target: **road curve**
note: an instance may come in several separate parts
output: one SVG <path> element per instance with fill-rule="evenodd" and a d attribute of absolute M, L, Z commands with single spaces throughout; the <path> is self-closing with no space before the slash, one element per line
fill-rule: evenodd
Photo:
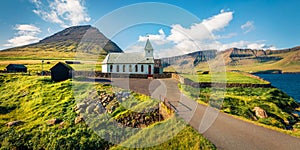
<path fill-rule="evenodd" d="M 292 136 L 269 129 L 246 122 L 232 117 L 209 107 L 201 105 L 197 103 L 193 100 L 185 96 L 179 91 L 178 86 L 178 82 L 172 79 L 163 79 L 159 80 L 166 89 L 166 96 L 173 104 L 177 110 L 177 114 L 185 120 L 189 124 L 205 137 L 215 144 L 218 149 L 231 150 L 252 150 L 256 149 L 273 150 L 293 150 L 300 149 L 300 139 Z"/>

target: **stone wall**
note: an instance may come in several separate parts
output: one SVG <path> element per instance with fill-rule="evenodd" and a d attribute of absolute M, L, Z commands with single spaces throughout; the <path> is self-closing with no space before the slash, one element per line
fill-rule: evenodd
<path fill-rule="evenodd" d="M 98 71 L 75 71 L 74 74 L 75 77 L 81 76 L 86 77 L 94 77 L 111 78 L 140 78 L 147 79 L 148 77 L 148 75 L 146 74 L 125 74 L 109 73 L 105 73 Z M 159 74 L 155 74 L 154 73 L 153 78 L 171 78 L 172 74 L 173 73 L 165 72 L 167 73 Z"/>
<path fill-rule="evenodd" d="M 75 124 L 80 122 L 84 120 L 85 119 L 81 116 L 85 116 L 89 114 L 96 114 L 100 115 L 104 113 L 113 114 L 116 110 L 116 109 L 122 105 L 122 102 L 129 100 L 131 96 L 132 96 L 130 92 L 122 91 L 111 94 L 106 93 L 106 91 L 96 91 L 98 92 L 93 92 L 89 93 L 89 97 L 84 100 L 76 105 L 73 109 L 78 115 L 75 120 Z M 157 106 L 153 106 L 148 108 L 145 108 L 139 112 L 137 112 L 129 110 L 125 113 L 119 115 L 114 119 L 121 125 L 129 127 L 140 128 L 146 127 L 156 122 L 164 120 L 164 118 L 161 114 L 161 108 L 159 104 Z"/>

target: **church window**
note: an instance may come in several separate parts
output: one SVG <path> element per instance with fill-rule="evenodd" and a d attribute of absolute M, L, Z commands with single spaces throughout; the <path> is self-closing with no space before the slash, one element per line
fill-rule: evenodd
<path fill-rule="evenodd" d="M 135 65 L 135 72 L 138 72 L 138 65 Z"/>
<path fill-rule="evenodd" d="M 113 72 L 113 65 L 110 65 L 110 71 Z"/>
<path fill-rule="evenodd" d="M 132 65 L 129 65 L 129 72 L 132 72 Z"/>

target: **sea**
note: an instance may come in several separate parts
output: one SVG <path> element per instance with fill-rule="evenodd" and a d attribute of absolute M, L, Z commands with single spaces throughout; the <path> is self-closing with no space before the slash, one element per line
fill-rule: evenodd
<path fill-rule="evenodd" d="M 284 92 L 295 99 L 299 104 L 300 102 L 300 74 L 256 74 L 256 76 L 258 76 L 268 81 L 275 87 L 276 87 Z"/>

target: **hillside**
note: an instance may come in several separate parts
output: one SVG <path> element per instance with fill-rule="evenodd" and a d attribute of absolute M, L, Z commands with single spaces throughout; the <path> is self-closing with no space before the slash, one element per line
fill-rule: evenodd
<path fill-rule="evenodd" d="M 255 72 L 269 70 L 281 70 L 284 72 L 300 72 L 300 46 L 292 48 L 279 50 L 261 50 L 245 49 L 231 48 L 224 51 L 218 52 L 214 50 L 199 51 L 184 55 L 165 58 L 162 58 L 163 65 L 167 68 L 168 71 L 181 71 L 186 72 L 192 68 L 196 70 L 209 70 L 213 63 L 223 61 L 225 66 L 227 70 L 237 70 L 249 72 Z"/>
<path fill-rule="evenodd" d="M 76 26 L 67 28 L 61 31 L 43 39 L 37 43 L 32 44 L 19 47 L 12 48 L 0 51 L 0 57 L 3 61 L 3 59 L 38 59 L 42 58 L 49 59 L 55 59 L 74 58 L 75 54 L 82 53 L 92 56 L 96 54 L 101 55 L 105 55 L 110 52 L 123 52 L 117 45 L 106 37 L 96 28 L 89 25 L 84 26 Z"/>
<path fill-rule="evenodd" d="M 116 107 L 116 98 L 109 102 L 104 102 L 108 105 L 101 104 L 105 107 L 106 111 L 98 107 L 91 109 L 92 105 L 98 102 L 95 94 L 99 92 L 111 93 L 117 89 L 107 85 L 81 82 L 76 82 L 69 80 L 61 82 L 54 82 L 48 77 L 7 74 L 1 74 L 0 77 L 0 133 L 0 149 L 109 149 L 114 147 L 118 149 L 124 149 L 122 147 L 109 142 L 123 133 L 115 131 L 119 128 L 110 126 L 112 121 L 120 119 L 129 123 L 125 126 L 131 127 L 142 119 L 132 118 L 134 109 L 134 108 L 147 109 L 153 101 L 150 97 L 132 92 L 119 107 Z M 214 145 L 197 132 L 190 126 L 186 126 L 176 135 L 163 143 L 146 149 L 171 149 L 176 147 L 182 149 L 189 147 L 193 147 L 196 149 L 215 149 Z M 150 132 L 154 128 L 158 127 L 162 124 L 172 125 L 172 119 L 166 119 L 166 120 L 154 123 L 151 121 L 151 125 L 143 128 L 138 132 L 131 138 L 126 142 L 140 143 L 144 143 L 152 141 L 144 141 L 142 134 Z M 151 110 L 143 120 L 148 122 L 153 118 L 148 116 Z M 18 122 L 8 127 L 7 122 L 18 121 Z M 103 127 L 96 130 L 93 126 L 99 126 Z M 173 126 L 167 129 L 174 130 L 177 126 Z M 157 134 L 149 137 L 150 138 L 157 138 Z M 126 110 L 130 106 L 133 110 Z M 120 124 L 124 124 L 124 122 L 120 121 Z M 88 121 L 97 121 L 92 123 Z M 81 94 L 74 94 L 78 92 Z"/>
<path fill-rule="evenodd" d="M 261 50 L 242 49 L 232 48 L 227 50 L 221 53 L 222 55 L 228 70 L 240 70 L 250 72 L 254 72 L 268 70 L 281 70 L 284 72 L 300 72 L 300 46 L 292 48 L 279 50 L 265 50 L 267 51 Z"/>

